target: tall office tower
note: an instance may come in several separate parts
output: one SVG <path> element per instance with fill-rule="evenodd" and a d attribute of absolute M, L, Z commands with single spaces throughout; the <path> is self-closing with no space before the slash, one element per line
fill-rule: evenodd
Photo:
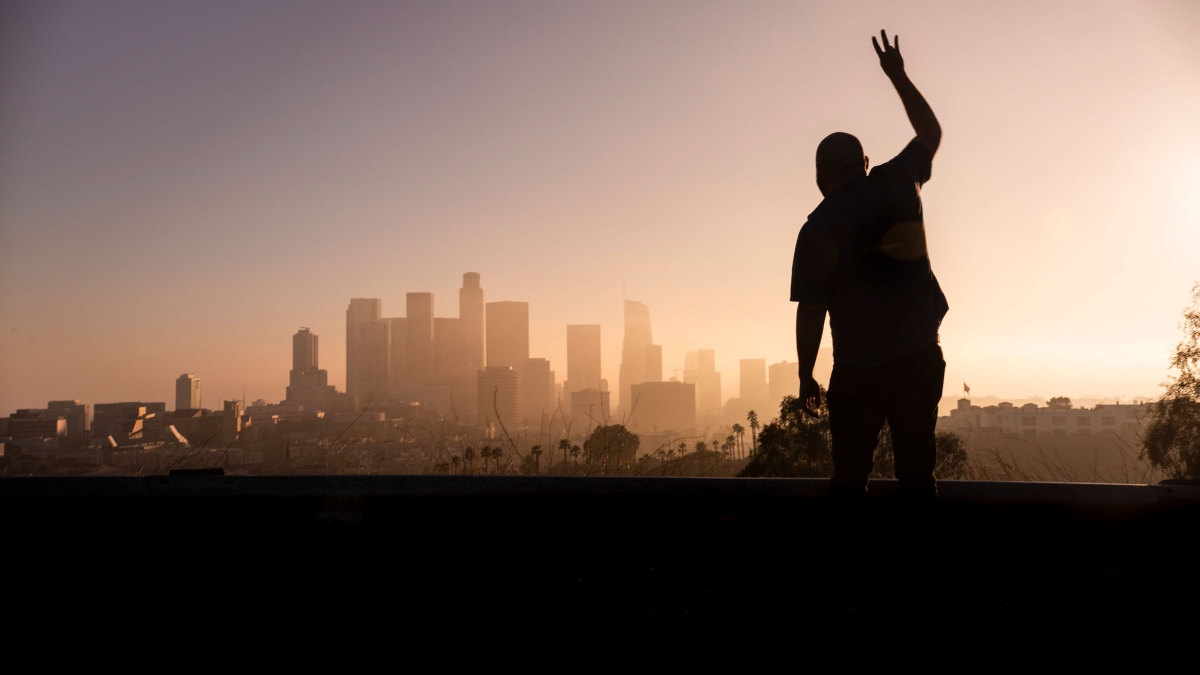
<path fill-rule="evenodd" d="M 201 393 L 200 388 L 200 380 L 191 373 L 184 373 L 176 380 L 175 409 L 179 410 L 184 409 L 197 409 L 201 407 L 200 397 Z"/>
<path fill-rule="evenodd" d="M 377 320 L 359 327 L 358 360 L 362 368 L 359 380 L 359 389 L 355 406 L 361 408 L 369 401 L 373 404 L 381 403 L 389 398 L 391 391 L 390 375 L 392 370 L 391 363 L 392 348 L 391 341 L 391 322 L 383 320 Z"/>
<path fill-rule="evenodd" d="M 686 352 L 685 357 L 683 371 L 683 382 L 694 384 L 698 382 L 698 364 L 697 351 Z"/>
<path fill-rule="evenodd" d="M 477 409 L 479 421 L 484 425 L 501 423 L 511 435 L 521 426 L 522 417 L 520 373 L 517 369 L 507 366 L 487 366 L 477 374 L 478 383 L 477 387 L 478 393 Z M 501 429 L 497 427 L 496 432 L 501 434 Z"/>
<path fill-rule="evenodd" d="M 761 407 L 768 404 L 768 389 L 766 359 L 741 359 L 740 364 L 739 396 L 743 405 Z"/>
<path fill-rule="evenodd" d="M 623 414 L 628 414 L 632 400 L 630 394 L 631 385 L 646 382 L 646 350 L 652 343 L 650 315 L 648 307 L 642 302 L 627 300 L 624 303 L 624 334 L 622 346 L 622 357 L 619 374 L 619 405 Z"/>
<path fill-rule="evenodd" d="M 435 366 L 433 349 L 434 331 L 434 299 L 432 293 L 407 293 L 406 298 L 406 384 L 426 386 L 432 386 L 435 382 Z"/>
<path fill-rule="evenodd" d="M 406 380 L 406 318 L 385 318 L 380 320 L 390 324 L 391 346 L 389 381 L 389 398 L 393 400 L 400 400 L 399 392 Z"/>
<path fill-rule="evenodd" d="M 293 364 L 292 369 L 301 372 L 306 372 L 317 369 L 319 360 L 318 349 L 318 337 L 311 332 L 308 327 L 301 327 L 293 337 Z"/>
<path fill-rule="evenodd" d="M 565 392 L 569 400 L 570 394 L 587 389 L 600 389 L 601 371 L 601 326 L 597 325 L 567 325 L 567 379 L 565 385 Z M 570 400 L 564 401 L 564 407 L 570 408 Z"/>
<path fill-rule="evenodd" d="M 485 327 L 484 315 L 485 309 L 484 292 L 480 284 L 480 274 L 473 271 L 463 274 L 463 284 L 459 294 L 459 317 L 462 323 L 463 344 L 467 361 L 466 368 L 468 375 L 468 392 L 464 408 L 461 412 L 465 414 L 474 414 L 476 410 L 477 388 L 477 380 L 476 373 L 485 366 Z"/>
<path fill-rule="evenodd" d="M 362 331 L 363 327 L 381 319 L 381 300 L 372 298 L 353 298 L 350 302 L 346 315 L 347 319 L 346 342 L 346 392 L 352 397 L 362 394 L 362 380 L 366 375 L 361 354 Z"/>
<path fill-rule="evenodd" d="M 48 417 L 54 417 L 59 416 L 63 417 L 67 424 L 67 435 L 72 436 L 84 436 L 90 433 L 92 420 L 92 409 L 90 404 L 82 404 L 77 400 L 62 400 L 60 401 L 49 401 L 47 407 Z"/>
<path fill-rule="evenodd" d="M 450 402 L 455 412 L 461 415 L 468 409 L 467 398 L 474 389 L 469 383 L 476 373 L 470 367 L 470 360 L 465 343 L 462 318 L 435 318 L 434 348 L 435 364 L 435 376 L 438 386 L 449 389 Z M 475 404 L 473 400 L 469 408 L 474 409 Z"/>
<path fill-rule="evenodd" d="M 715 355 L 713 349 L 703 349 L 692 352 L 685 354 L 684 377 L 683 382 L 696 384 L 698 414 L 718 414 L 721 410 L 721 394 L 720 373 L 715 372 Z"/>
<path fill-rule="evenodd" d="M 646 346 L 645 355 L 645 382 L 662 382 L 662 346 L 650 344 Z"/>
<path fill-rule="evenodd" d="M 554 390 L 553 373 L 550 369 L 550 362 L 543 358 L 531 358 L 524 361 L 521 377 L 521 396 L 522 410 L 526 423 L 530 426 L 540 425 L 543 417 L 548 418 L 554 414 L 553 394 Z"/>
<path fill-rule="evenodd" d="M 332 411 L 335 389 L 327 383 L 327 371 L 319 368 L 318 337 L 307 328 L 301 328 L 293 337 L 293 367 L 289 374 L 289 384 L 286 390 L 286 403 L 302 405 L 305 411 Z"/>
<path fill-rule="evenodd" d="M 769 396 L 768 403 L 771 408 L 771 417 L 777 412 L 784 395 L 798 396 L 799 382 L 798 362 L 784 362 L 771 364 L 769 368 Z"/>
<path fill-rule="evenodd" d="M 529 355 L 529 306 L 527 302 L 517 302 L 505 301 L 486 303 L 486 363 L 490 366 L 510 366 L 516 369 L 522 368 Z"/>

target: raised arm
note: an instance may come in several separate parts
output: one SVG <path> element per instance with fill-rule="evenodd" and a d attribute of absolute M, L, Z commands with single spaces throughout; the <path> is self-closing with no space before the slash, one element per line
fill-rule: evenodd
<path fill-rule="evenodd" d="M 872 41 L 880 60 L 880 66 L 892 82 L 899 95 L 916 134 L 916 138 L 935 153 L 941 141 L 941 128 L 932 110 L 905 72 L 903 59 L 899 50 L 898 36 L 894 37 L 890 45 L 885 31 L 881 31 L 883 48 L 873 36 Z"/>

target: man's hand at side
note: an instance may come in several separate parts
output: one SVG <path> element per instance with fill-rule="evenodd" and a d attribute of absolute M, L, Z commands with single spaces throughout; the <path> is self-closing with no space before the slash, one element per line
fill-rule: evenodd
<path fill-rule="evenodd" d="M 827 310 L 826 305 L 810 305 L 798 304 L 796 322 L 796 341 L 799 360 L 799 372 L 801 384 L 799 394 L 803 412 L 810 416 L 816 417 L 821 403 L 820 389 L 812 374 L 820 344 Z"/>
<path fill-rule="evenodd" d="M 801 378 L 799 397 L 802 404 L 802 409 L 804 413 L 812 417 L 819 417 L 819 411 L 822 401 L 819 385 L 811 375 L 806 376 L 802 375 Z"/>

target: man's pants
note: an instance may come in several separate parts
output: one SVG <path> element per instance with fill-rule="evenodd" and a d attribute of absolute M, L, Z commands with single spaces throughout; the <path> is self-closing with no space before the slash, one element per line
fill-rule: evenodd
<path fill-rule="evenodd" d="M 938 493 L 933 473 L 936 460 L 935 431 L 938 403 L 942 394 L 945 364 L 940 346 L 934 344 L 914 354 L 898 358 L 884 365 L 867 367 L 835 364 L 828 392 L 828 402 L 834 470 L 829 495 L 840 497 L 863 497 L 865 493 L 880 432 L 886 420 L 890 427 L 895 460 L 895 472 L 903 495 L 917 497 L 934 497 Z"/>

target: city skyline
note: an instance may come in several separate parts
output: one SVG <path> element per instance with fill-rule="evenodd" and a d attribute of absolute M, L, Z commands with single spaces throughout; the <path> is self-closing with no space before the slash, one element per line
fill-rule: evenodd
<path fill-rule="evenodd" d="M 974 4 L 813 4 L 543 6 L 537 12 L 496 6 L 293 6 L 282 23 L 278 5 L 231 6 L 106 4 L 63 11 L 54 2 L 0 7 L 3 130 L 0 153 L 0 410 L 43 406 L 47 400 L 173 401 L 173 380 L 185 372 L 200 377 L 207 405 L 243 397 L 283 400 L 291 358 L 286 341 L 302 325 L 321 337 L 329 383 L 345 386 L 345 309 L 348 298 L 378 297 L 386 308 L 406 307 L 406 292 L 432 292 L 447 309 L 460 289 L 456 270 L 476 270 L 489 280 L 488 298 L 530 303 L 530 354 L 548 359 L 561 380 L 566 370 L 565 325 L 601 324 L 601 376 L 618 390 L 624 293 L 651 307 L 666 380 L 690 351 L 713 348 L 725 400 L 739 390 L 740 359 L 794 362 L 793 306 L 786 298 L 790 251 L 805 216 L 820 200 L 811 176 L 814 145 L 833 129 L 857 133 L 875 164 L 897 152 L 910 137 L 888 84 L 862 75 L 878 68 L 867 38 L 885 24 L 899 34 L 946 131 L 925 196 L 931 259 L 951 305 L 941 332 L 949 397 L 967 380 L 977 392 L 1008 398 L 1153 396 L 1165 379 L 1179 315 L 1200 265 L 1200 60 L 1185 29 L 1198 19 L 1195 3 L 1154 3 Z"/>
<path fill-rule="evenodd" d="M 486 316 L 489 306 L 502 318 L 503 332 L 490 339 L 493 351 L 501 357 L 500 368 L 512 368 L 521 378 L 525 368 L 511 361 L 521 355 L 526 366 L 532 361 L 549 374 L 551 400 L 545 411 L 553 409 L 555 384 L 559 395 L 569 393 L 568 357 L 564 357 L 556 380 L 553 360 L 528 356 L 531 333 L 529 326 L 530 303 L 517 301 L 485 301 L 479 272 L 462 273 L 463 286 L 458 289 L 460 317 L 436 317 L 434 292 L 404 292 L 406 317 L 384 317 L 380 298 L 351 298 L 344 314 L 344 360 L 347 367 L 342 389 L 330 383 L 326 368 L 318 370 L 318 335 L 306 326 L 300 326 L 288 351 L 292 365 L 283 394 L 277 398 L 249 394 L 216 396 L 223 401 L 245 404 L 252 400 L 305 405 L 307 410 L 332 410 L 334 391 L 360 396 L 359 404 L 378 389 L 387 393 L 376 402 L 408 400 L 401 390 L 406 386 L 443 386 L 447 383 L 434 376 L 442 359 L 437 352 L 437 334 L 419 344 L 417 360 L 425 362 L 415 374 L 405 370 L 412 358 L 406 352 L 409 328 L 407 313 L 412 310 L 420 321 L 414 323 L 431 331 L 440 321 L 453 328 L 456 340 L 465 340 L 458 326 L 462 314 Z M 596 383 L 617 395 L 608 414 L 628 417 L 623 391 L 634 384 L 668 381 L 693 384 L 697 416 L 737 416 L 740 409 L 766 409 L 768 417 L 777 413 L 774 402 L 798 386 L 797 362 L 786 360 L 771 364 L 770 359 L 729 357 L 719 362 L 713 349 L 693 349 L 684 353 L 674 369 L 659 361 L 661 375 L 648 373 L 654 357 L 661 359 L 661 345 L 651 344 L 650 311 L 645 302 L 622 299 L 623 317 L 621 348 L 609 367 L 601 354 L 600 374 L 614 370 L 623 375 L 628 342 L 648 350 L 631 368 L 629 385 L 615 387 L 604 376 Z M 354 371 L 350 346 L 367 324 L 375 329 L 364 339 L 377 341 L 381 360 L 368 369 L 384 377 L 358 385 L 359 395 L 350 390 L 350 373 Z M 603 353 L 602 324 L 565 325 L 565 344 L 570 346 L 572 329 L 585 336 L 588 351 L 599 344 Z M 174 398 L 177 409 L 186 384 L 190 395 L 201 401 L 200 377 L 188 371 L 174 381 Z M 818 380 L 827 385 L 833 350 L 824 341 L 815 371 Z M 454 392 L 470 415 L 475 412 L 476 377 L 469 377 L 470 385 Z M 481 350 L 486 366 L 489 341 L 486 322 L 468 318 L 470 325 L 482 325 L 484 334 L 478 343 L 459 343 L 458 348 L 468 352 L 473 347 Z M 1071 397 L 1092 403 L 1151 398 L 1144 395 L 1120 396 L 1086 393 Z M 1003 396 L 989 393 L 974 396 L 978 400 L 1046 401 L 1054 395 Z M 955 409 L 956 387 L 947 384 L 940 415 Z M 310 376 L 299 383 L 322 390 L 322 394 L 303 393 L 293 398 L 291 390 L 305 374 Z M 754 373 L 751 387 L 760 392 L 748 400 L 745 379 L 748 367 Z M 717 364 L 733 360 L 737 370 L 723 373 Z M 521 382 L 515 385 L 518 402 L 526 393 L 528 384 Z M 405 337 L 392 340 L 393 331 L 402 331 Z M 125 399 L 155 400 L 155 397 L 137 396 Z M 37 408 L 33 403 L 20 408 Z"/>

